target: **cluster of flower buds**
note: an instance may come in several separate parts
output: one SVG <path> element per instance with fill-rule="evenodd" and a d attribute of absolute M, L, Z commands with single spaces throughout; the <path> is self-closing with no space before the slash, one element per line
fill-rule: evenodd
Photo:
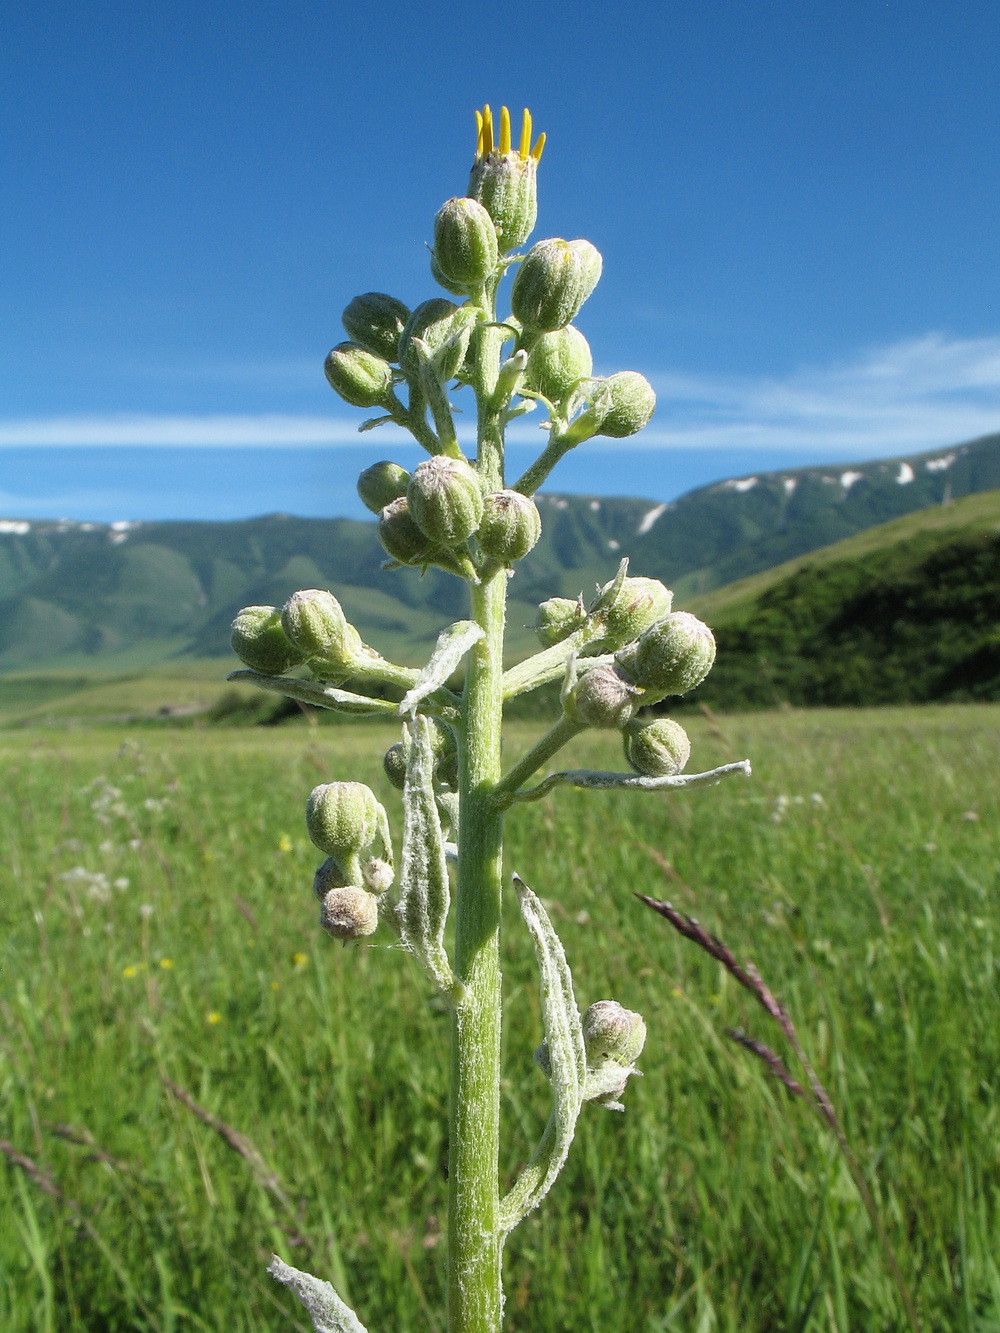
<path fill-rule="evenodd" d="M 357 782 L 335 782 L 318 786 L 312 791 L 307 804 L 307 830 L 312 841 L 328 857 L 315 873 L 313 889 L 321 904 L 321 925 L 333 936 L 346 942 L 360 939 L 373 933 L 379 920 L 379 898 L 389 890 L 394 878 L 387 814 L 369 787 Z"/>
<path fill-rule="evenodd" d="M 242 609 L 232 623 L 231 642 L 234 651 L 249 668 L 267 675 L 281 675 L 298 665 L 307 664 L 329 680 L 346 680 L 378 657 L 363 642 L 358 631 L 347 619 L 337 599 L 328 590 L 308 589 L 294 593 L 282 607 L 253 606 Z"/>
<path fill-rule="evenodd" d="M 639 774 L 657 777 L 681 773 L 690 756 L 690 742 L 680 725 L 666 718 L 647 723 L 633 717 L 640 707 L 657 703 L 665 697 L 686 694 L 705 679 L 715 659 L 715 641 L 710 629 L 689 612 L 671 612 L 672 592 L 657 579 L 624 576 L 624 564 L 617 577 L 599 589 L 595 600 L 587 611 L 581 602 L 559 597 L 540 604 L 536 630 L 546 648 L 566 642 L 568 651 L 561 697 L 564 714 L 579 726 L 622 730 L 627 760 Z M 577 650 L 585 645 L 616 649 L 614 660 L 578 660 Z"/>
<path fill-rule="evenodd" d="M 467 575 L 469 554 L 465 543 L 474 537 L 479 555 L 510 565 L 531 551 L 540 536 L 541 522 L 536 503 L 529 497 L 508 489 L 484 494 L 477 472 L 465 459 L 439 454 L 424 461 L 410 474 L 394 463 L 383 461 L 361 472 L 357 490 L 364 504 L 379 516 L 377 530 L 380 542 L 393 560 L 406 565 L 437 565 Z"/>

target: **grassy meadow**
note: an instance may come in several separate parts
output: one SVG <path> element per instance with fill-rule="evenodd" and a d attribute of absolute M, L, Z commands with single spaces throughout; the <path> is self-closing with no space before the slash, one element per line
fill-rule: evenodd
<path fill-rule="evenodd" d="M 545 1204 L 512 1235 L 506 1258 L 507 1327 L 527 1333 L 889 1333 L 907 1326 L 865 1212 L 825 1126 L 723 1031 L 741 1027 L 791 1059 L 778 1028 L 722 970 L 631 895 L 667 897 L 756 964 L 790 1011 L 862 1165 L 927 1333 L 996 1333 L 1000 1328 L 999 706 L 743 715 L 691 721 L 695 769 L 749 755 L 754 777 L 672 796 L 558 791 L 508 819 L 509 862 L 545 900 L 565 943 L 581 1006 L 610 996 L 645 1015 L 650 1035 L 622 1116 L 586 1105 L 569 1163 Z M 395 733 L 382 725 L 275 728 L 25 727 L 0 733 L 0 835 L 4 847 L 0 939 L 0 1327 L 7 1333 L 306 1329 L 297 1307 L 263 1272 L 270 1252 L 334 1280 L 373 1333 L 443 1328 L 447 1016 L 418 969 L 381 931 L 368 946 L 341 948 L 320 932 L 310 886 L 318 856 L 303 833 L 304 798 L 316 782 L 349 777 L 370 782 L 398 822 L 399 803 L 379 764 Z M 547 1115 L 547 1088 L 530 1057 L 542 1034 L 531 946 L 511 894 L 505 933 L 504 1171 L 509 1180 L 530 1152 Z M 613 738 L 589 733 L 567 752 L 572 765 L 619 766 Z M 511 754 L 529 743 L 531 727 L 511 728 Z"/>

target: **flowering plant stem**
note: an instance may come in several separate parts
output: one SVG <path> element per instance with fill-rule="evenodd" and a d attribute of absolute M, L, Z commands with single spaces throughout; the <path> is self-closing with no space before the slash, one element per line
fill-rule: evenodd
<path fill-rule="evenodd" d="M 501 774 L 502 677 L 507 580 L 503 567 L 470 589 L 471 617 L 485 633 L 471 650 L 458 732 L 459 825 L 454 966 L 467 991 L 452 1009 L 448 1242 L 449 1333 L 491 1333 L 500 1327 L 501 1309 L 499 1203 L 498 1191 L 501 1006 L 499 947 L 502 870 L 502 816 L 492 799 Z M 478 468 L 492 490 L 503 485 L 503 437 L 500 422 L 490 403 L 498 375 L 501 344 L 499 332 L 486 327 L 479 329 L 475 347 L 475 387 L 479 404 Z"/>
<path fill-rule="evenodd" d="M 355 298 L 343 313 L 350 340 L 331 349 L 326 378 L 349 404 L 389 410 L 362 429 L 390 420 L 406 424 L 431 456 L 410 475 L 388 460 L 365 469 L 358 492 L 379 519 L 378 536 L 396 566 L 437 566 L 467 582 L 471 617 L 444 630 L 422 671 L 394 666 L 364 644 L 330 591 L 299 591 L 282 607 L 246 607 L 234 623 L 233 645 L 248 667 L 238 678 L 310 703 L 351 713 L 398 713 L 404 736 L 385 756 L 386 773 L 403 798 L 402 857 L 396 862 L 387 813 L 367 786 L 346 780 L 323 783 L 308 798 L 309 836 L 326 856 L 313 881 L 325 930 L 345 942 L 367 937 L 384 921 L 451 1003 L 447 1333 L 499 1333 L 502 1323 L 501 1259 L 505 1236 L 544 1198 L 565 1162 L 582 1106 L 587 1100 L 615 1111 L 646 1037 L 643 1019 L 610 999 L 594 1002 L 581 1017 L 566 956 L 541 899 L 515 876 L 519 907 L 538 963 L 544 1039 L 534 1058 L 551 1087 L 552 1108 L 539 1144 L 503 1201 L 499 1193 L 501 990 L 499 959 L 504 811 L 561 784 L 657 790 L 671 783 L 714 781 L 723 771 L 680 779 L 691 745 L 676 722 L 634 718 L 639 705 L 692 689 L 710 669 L 715 649 L 710 630 L 685 612 L 670 616 L 671 592 L 655 579 L 627 578 L 627 561 L 590 606 L 556 597 L 538 608 L 543 651 L 504 674 L 506 587 L 513 567 L 537 542 L 542 521 L 530 494 L 565 451 L 601 430 L 618 439 L 647 423 L 656 403 L 651 386 L 634 371 L 595 380 L 587 340 L 569 325 L 600 277 L 601 256 L 588 241 L 547 240 L 514 259 L 535 223 L 535 171 L 545 136 L 531 148 L 529 114 L 516 150 L 504 108 L 496 144 L 489 107 L 477 116 L 479 143 L 468 196 L 449 200 L 436 217 L 432 268 L 447 291 L 470 298 L 462 307 L 438 297 L 412 310 L 381 292 Z M 505 775 L 500 767 L 503 701 L 564 675 L 561 718 Z M 593 726 L 619 730 L 633 773 L 556 773 L 526 792 L 524 783 L 581 730 Z M 318 1333 L 365 1333 L 359 1318 L 327 1283 L 275 1259 L 270 1272 L 299 1296 Z M 504 488 L 505 422 L 537 402 L 549 407 L 549 444 L 515 490 Z M 477 404 L 477 455 L 463 455 L 447 395 L 453 380 L 472 388 Z M 517 262 L 509 323 L 497 323 L 496 294 L 507 268 Z M 450 860 L 454 860 L 454 948 L 449 959 L 444 931 L 451 903 Z M 374 683 L 406 692 L 398 704 L 364 693 Z M 460 698 L 447 684 L 464 657 L 466 671 Z M 405 409 L 394 391 L 405 380 L 409 393 Z M 297 666 L 312 672 L 309 680 L 285 674 Z"/>

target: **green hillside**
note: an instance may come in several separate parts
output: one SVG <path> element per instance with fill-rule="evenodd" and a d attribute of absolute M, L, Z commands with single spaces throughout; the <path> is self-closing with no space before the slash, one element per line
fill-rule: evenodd
<path fill-rule="evenodd" d="M 718 663 L 697 697 L 716 707 L 794 705 L 846 705 L 940 701 L 970 701 L 1000 698 L 1000 491 L 994 491 L 899 519 L 690 603 L 691 608 L 714 625 L 719 647 Z"/>

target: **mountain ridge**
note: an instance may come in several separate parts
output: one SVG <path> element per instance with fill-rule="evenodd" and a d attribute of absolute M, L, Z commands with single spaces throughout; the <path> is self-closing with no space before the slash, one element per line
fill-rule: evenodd
<path fill-rule="evenodd" d="M 385 571 L 374 523 L 345 518 L 313 519 L 275 514 L 244 520 L 92 523 L 0 518 L 0 669 L 166 660 L 181 655 L 212 657 L 227 653 L 230 620 L 243 604 L 280 604 L 298 587 L 331 587 L 365 636 L 403 661 L 418 662 L 441 625 L 466 613 L 461 582 L 437 570 L 418 579 L 409 571 Z M 634 573 L 663 579 L 683 602 L 904 514 L 1000 486 L 1000 432 L 945 449 L 845 465 L 819 465 L 724 479 L 666 502 L 637 498 L 540 494 L 543 539 L 517 568 L 510 611 L 512 656 L 529 652 L 535 643 L 529 629 L 538 602 L 552 595 L 574 596 L 611 577 L 621 558 L 628 556 Z"/>

